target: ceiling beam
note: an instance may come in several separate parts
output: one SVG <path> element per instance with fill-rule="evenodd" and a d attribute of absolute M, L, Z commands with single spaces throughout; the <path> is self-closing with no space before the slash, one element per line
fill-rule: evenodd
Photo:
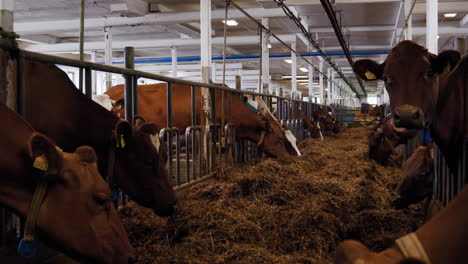
<path fill-rule="evenodd" d="M 438 13 L 444 13 L 448 12 L 463 13 L 468 12 L 468 3 L 467 1 L 459 2 L 443 2 L 439 1 L 438 4 Z M 426 12 L 426 5 L 425 1 L 422 3 L 416 3 L 414 8 L 413 10 L 413 14 L 425 14 Z"/>
<path fill-rule="evenodd" d="M 137 49 L 142 49 L 187 46 L 195 46 L 200 45 L 200 39 L 183 39 L 180 38 L 176 39 L 167 39 L 135 40 L 113 41 L 112 46 L 114 50 L 120 50 L 127 46 L 131 46 Z M 22 46 L 24 49 L 37 52 L 54 53 L 67 53 L 79 50 L 79 43 L 75 42 L 70 43 L 61 43 L 44 45 L 40 44 L 26 45 Z M 258 44 L 259 40 L 258 36 L 232 36 L 227 38 L 227 42 L 229 46 L 241 45 Z M 97 41 L 93 42 L 84 42 L 84 50 L 89 51 L 95 51 L 104 50 L 106 44 L 102 41 Z M 286 35 L 278 35 L 279 38 L 287 43 L 297 40 L 295 35 L 284 34 Z M 212 38 L 212 45 L 223 45 L 224 41 L 224 37 Z M 276 44 L 280 43 L 276 39 L 272 39 L 271 43 Z"/>
<path fill-rule="evenodd" d="M 466 15 L 461 19 L 459 23 L 460 27 L 465 27 L 463 26 L 468 25 L 468 14 L 464 14 Z"/>
<path fill-rule="evenodd" d="M 337 4 L 344 4 L 363 3 L 368 3 L 387 2 L 400 2 L 400 0 L 335 0 L 336 5 Z M 319 5 L 321 4 L 320 0 L 288 0 L 287 3 L 289 6 L 308 5 Z"/>
<path fill-rule="evenodd" d="M 348 29 L 351 31 L 360 31 L 364 32 L 371 31 L 390 31 L 394 30 L 394 25 L 381 25 L 379 26 L 363 26 L 343 27 L 344 29 Z M 464 35 L 468 34 L 468 28 L 450 27 L 438 26 L 439 34 L 446 35 Z M 310 28 L 310 32 L 323 33 L 330 33 L 334 32 L 333 27 L 316 27 L 314 28 Z M 425 35 L 426 27 L 413 27 L 413 35 Z"/>
<path fill-rule="evenodd" d="M 97 30 L 102 29 L 106 26 L 119 27 L 117 26 L 146 25 L 150 25 L 154 24 L 161 25 L 187 23 L 196 22 L 200 22 L 200 15 L 199 11 L 192 11 L 188 12 L 173 12 L 153 13 L 138 17 L 118 17 L 96 18 L 85 18 L 85 30 Z M 53 34 L 54 32 L 79 31 L 79 19 L 67 19 L 63 20 L 55 20 L 28 22 L 14 22 L 15 32 L 21 35 L 40 34 Z M 259 8 L 247 8 L 246 11 L 258 18 L 265 17 L 284 17 L 284 11 L 280 8 L 269 9 Z M 224 20 L 224 9 L 212 10 L 212 20 Z M 229 10 L 229 19 L 235 19 L 246 18 L 239 10 Z"/>

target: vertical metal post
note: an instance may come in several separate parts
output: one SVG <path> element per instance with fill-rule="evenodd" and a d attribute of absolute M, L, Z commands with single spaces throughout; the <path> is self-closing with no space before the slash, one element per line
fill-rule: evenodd
<path fill-rule="evenodd" d="M 410 15 L 410 16 L 407 23 L 407 27 L 405 31 L 405 39 L 408 40 L 412 40 L 412 15 Z M 405 2 L 404 10 L 405 12 L 405 20 L 408 16 L 411 8 L 412 2 L 412 0 L 404 0 Z"/>
<path fill-rule="evenodd" d="M 177 48 L 175 47 L 171 47 L 171 58 L 172 58 L 171 62 L 172 68 L 171 66 L 172 72 L 171 76 L 174 78 L 177 78 Z"/>
<path fill-rule="evenodd" d="M 79 56 L 80 61 L 83 61 L 84 59 L 84 26 L 85 6 L 85 0 L 81 0 L 80 23 L 80 40 L 79 45 L 80 49 Z M 79 88 L 83 93 L 83 68 L 80 67 L 79 72 Z"/>
<path fill-rule="evenodd" d="M 319 78 L 320 94 L 319 96 L 320 100 L 320 104 L 324 104 L 324 88 L 323 71 L 323 61 L 321 60 L 319 64 Z"/>
<path fill-rule="evenodd" d="M 134 84 L 134 81 L 132 76 L 125 76 L 124 94 L 125 100 L 125 116 L 126 120 L 131 121 L 133 117 L 134 113 L 133 112 L 133 103 L 137 101 L 137 96 L 133 96 L 136 92 L 136 88 Z M 124 51 L 125 61 L 125 67 L 130 69 L 134 69 L 134 48 L 132 47 L 125 47 Z"/>
<path fill-rule="evenodd" d="M 0 27 L 5 31 L 12 32 L 13 30 L 13 18 L 14 4 L 15 0 L 0 0 Z"/>
<path fill-rule="evenodd" d="M 261 62 L 262 68 L 261 70 L 262 74 L 261 89 L 260 91 L 264 93 L 271 93 L 269 86 L 270 86 L 269 81 L 270 83 L 270 69 L 269 65 L 270 63 L 269 59 L 270 35 L 268 32 L 264 31 L 262 34 L 262 40 L 261 38 L 262 43 L 261 48 L 262 46 L 262 53 L 261 57 L 262 63 Z M 267 28 L 269 28 L 269 18 L 263 16 L 262 21 L 262 25 L 266 27 Z"/>
<path fill-rule="evenodd" d="M 292 58 L 291 72 L 292 78 L 291 76 L 291 81 L 292 97 L 290 98 L 295 98 L 295 97 L 297 93 L 297 57 L 295 53 L 291 51 L 291 60 Z M 295 41 L 291 43 L 291 48 L 294 50 L 296 50 L 296 43 Z"/>
<path fill-rule="evenodd" d="M 111 27 L 107 26 L 105 28 L 104 26 L 105 38 L 104 36 L 105 44 L 105 64 L 108 65 L 112 65 L 112 38 Z M 112 86 L 112 77 L 111 73 L 106 72 L 105 75 L 106 84 L 105 87 L 105 91 L 109 90 Z"/>
<path fill-rule="evenodd" d="M 426 47 L 428 51 L 434 54 L 437 54 L 438 50 L 438 0 L 426 0 Z"/>
<path fill-rule="evenodd" d="M 92 94 L 98 94 L 97 87 L 97 72 L 93 70 L 91 76 L 92 74 Z M 91 62 L 97 63 L 96 62 L 96 51 L 92 51 L 91 54 Z"/>
<path fill-rule="evenodd" d="M 85 95 L 89 98 L 93 97 L 92 96 L 92 73 L 91 68 L 87 67 L 89 68 L 85 68 Z"/>
<path fill-rule="evenodd" d="M 235 87 L 237 90 L 241 90 L 241 77 L 240 75 L 236 75 L 235 78 Z"/>

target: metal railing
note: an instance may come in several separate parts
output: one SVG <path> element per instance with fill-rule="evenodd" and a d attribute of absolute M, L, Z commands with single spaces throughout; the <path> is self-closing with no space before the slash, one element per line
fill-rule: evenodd
<path fill-rule="evenodd" d="M 462 189 L 464 185 L 468 183 L 468 139 L 465 140 L 462 153 L 457 161 L 458 165 L 457 171 L 452 171 L 448 168 L 447 163 L 440 150 L 436 144 L 434 151 L 434 182 L 433 197 L 442 203 L 443 206 L 446 206 Z"/>
<path fill-rule="evenodd" d="M 124 75 L 127 80 L 125 90 L 126 117 L 129 118 L 137 115 L 137 78 L 144 78 L 166 82 L 167 96 L 166 100 L 167 114 L 167 126 L 161 129 L 159 136 L 161 141 L 166 143 L 168 154 L 168 168 L 169 176 L 175 186 L 180 186 L 192 182 L 212 173 L 213 169 L 222 162 L 231 163 L 248 162 L 261 157 L 256 143 L 249 140 L 236 141 L 236 128 L 232 121 L 232 96 L 242 96 L 249 95 L 253 97 L 260 96 L 267 104 L 271 110 L 275 109 L 275 114 L 280 123 L 289 127 L 294 135 L 300 140 L 304 138 L 303 122 L 300 115 L 302 110 L 309 116 L 322 105 L 269 94 L 263 94 L 241 90 L 233 89 L 218 85 L 177 79 L 169 77 L 126 68 L 122 68 L 32 52 L 18 49 L 15 41 L 11 39 L 0 38 L 0 49 L 10 51 L 16 55 L 17 65 L 18 108 L 22 114 L 26 107 L 23 67 L 26 59 L 46 63 L 63 65 L 83 69 L 84 75 L 84 86 L 82 91 L 91 98 L 92 70 Z M 224 106 L 222 110 L 224 115 L 222 124 L 216 120 L 216 102 L 213 98 L 211 103 L 212 109 L 211 122 L 204 136 L 202 124 L 197 123 L 197 113 L 195 97 L 196 89 L 209 88 L 213 93 L 220 90 L 227 94 L 228 100 L 228 113 L 224 113 Z M 173 84 L 185 85 L 191 88 L 191 125 L 184 130 L 185 142 L 185 148 L 181 148 L 181 141 L 182 137 L 178 127 L 172 127 L 172 111 L 173 107 L 172 92 Z M 204 149 L 207 154 L 207 160 L 203 159 Z M 7 216 L 1 215 L 2 220 Z M 2 229 L 2 242 L 4 234 Z"/>

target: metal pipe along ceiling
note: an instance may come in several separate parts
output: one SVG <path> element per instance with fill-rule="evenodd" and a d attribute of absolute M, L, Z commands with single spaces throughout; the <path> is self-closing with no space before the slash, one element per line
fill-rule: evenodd
<path fill-rule="evenodd" d="M 141 59 L 136 59 L 134 63 L 168 63 L 172 62 L 172 58 L 168 57 L 169 58 L 163 58 Z M 349 53 L 354 56 L 359 55 L 384 55 L 389 54 L 389 51 L 355 51 Z M 251 59 L 257 59 L 261 56 L 257 54 L 250 55 L 236 55 L 226 56 L 226 60 Z M 191 57 L 181 57 L 177 58 L 177 62 L 182 62 L 199 61 L 202 59 L 198 56 Z M 270 54 L 269 57 L 272 58 L 287 58 L 291 57 L 291 53 L 284 53 L 282 54 Z M 323 56 L 318 52 L 309 52 L 307 53 L 300 53 L 301 55 L 306 57 L 309 56 Z M 345 55 L 344 52 L 327 52 L 326 54 L 329 56 L 341 56 Z M 223 60 L 223 56 L 213 56 L 211 60 Z M 123 61 L 115 61 L 111 64 L 123 64 Z M 101 64 L 104 62 L 100 62 Z"/>
<path fill-rule="evenodd" d="M 341 26 L 339 25 L 335 15 L 335 13 L 331 4 L 329 0 L 320 0 L 321 3 L 327 14 L 335 32 L 337 38 L 340 44 L 343 49 L 345 55 L 349 63 L 351 67 L 353 63 L 350 53 L 343 36 L 341 30 Z M 360 87 L 363 92 L 366 97 L 367 95 L 364 86 L 362 82 L 358 77 L 357 79 L 360 85 Z"/>

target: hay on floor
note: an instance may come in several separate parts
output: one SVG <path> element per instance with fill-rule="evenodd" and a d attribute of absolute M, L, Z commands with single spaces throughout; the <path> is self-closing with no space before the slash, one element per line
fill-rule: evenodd
<path fill-rule="evenodd" d="M 390 203 L 396 196 L 391 192 L 399 181 L 400 169 L 380 166 L 367 158 L 367 140 L 368 128 L 353 128 L 323 140 L 306 140 L 299 145 L 302 157 L 279 160 L 267 159 L 253 166 L 242 165 L 220 169 L 214 178 L 191 188 L 179 202 L 177 212 L 168 219 L 157 217 L 149 210 L 132 203 L 119 211 L 132 242 L 137 251 L 138 263 L 330 263 L 334 248 L 343 239 L 358 239 L 374 250 L 381 250 L 391 245 L 394 239 L 414 230 L 422 223 L 422 211 L 420 205 L 403 210 L 390 209 Z"/>

